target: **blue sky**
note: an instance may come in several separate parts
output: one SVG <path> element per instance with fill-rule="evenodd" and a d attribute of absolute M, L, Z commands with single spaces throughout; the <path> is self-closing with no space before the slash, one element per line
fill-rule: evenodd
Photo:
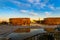
<path fill-rule="evenodd" d="M 20 17 L 28 17 L 34 19 L 40 18 L 53 17 L 60 17 L 60 0 L 0 0 L 0 18 L 4 18 L 2 19 L 7 18 Z"/>

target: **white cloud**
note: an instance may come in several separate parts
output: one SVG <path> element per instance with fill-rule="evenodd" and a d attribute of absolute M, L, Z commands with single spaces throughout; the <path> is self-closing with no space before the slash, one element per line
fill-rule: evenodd
<path fill-rule="evenodd" d="M 14 4 L 19 5 L 21 4 L 21 2 L 14 0 L 8 0 Z"/>
<path fill-rule="evenodd" d="M 40 0 L 35 0 L 35 3 L 38 4 L 40 3 Z"/>
<path fill-rule="evenodd" d="M 33 0 L 28 0 L 28 2 L 33 3 L 35 1 Z"/>
<path fill-rule="evenodd" d="M 25 13 L 29 12 L 26 10 L 20 10 L 20 12 Z"/>
<path fill-rule="evenodd" d="M 43 8 L 49 6 L 46 4 L 50 1 L 49 0 L 45 0 L 42 2 L 40 2 L 40 7 Z"/>
<path fill-rule="evenodd" d="M 22 4 L 18 1 L 11 1 L 16 4 Z"/>
<path fill-rule="evenodd" d="M 45 4 L 47 4 L 49 0 L 44 0 L 42 3 L 41 0 L 27 0 L 28 2 L 33 4 L 33 7 L 43 8 L 48 5 Z M 15 0 L 11 0 L 9 1 L 15 4 L 19 7 L 24 7 L 24 6 L 28 8 L 32 7 L 30 6 L 32 5 L 27 3 L 25 4 L 19 1 Z M 51 7 L 49 4 L 49 8 L 54 9 L 52 5 Z"/>
<path fill-rule="evenodd" d="M 30 7 L 31 5 L 27 3 L 25 4 L 19 1 L 15 0 L 10 0 L 10 2 L 11 2 L 17 6 L 20 7 Z"/>
<path fill-rule="evenodd" d="M 28 13 L 33 16 L 38 16 L 38 14 L 33 12 Z"/>
<path fill-rule="evenodd" d="M 38 14 L 32 11 L 22 10 L 20 10 L 21 13 L 25 13 L 32 16 L 38 16 Z"/>
<path fill-rule="evenodd" d="M 56 10 L 56 8 L 51 4 L 52 5 L 48 5 L 48 7 L 52 10 Z"/>
<path fill-rule="evenodd" d="M 41 1 L 39 0 L 29 0 L 27 1 L 34 4 L 35 3 L 39 3 Z"/>
<path fill-rule="evenodd" d="M 44 0 L 44 3 L 48 3 L 50 1 L 48 0 Z"/>
<path fill-rule="evenodd" d="M 19 6 L 23 7 L 27 7 L 28 8 L 32 6 L 29 4 L 21 4 L 21 5 L 18 6 L 21 7 Z"/>
<path fill-rule="evenodd" d="M 42 3 L 40 5 L 41 9 L 42 8 L 46 6 L 46 4 Z"/>
<path fill-rule="evenodd" d="M 2 6 L 3 9 L 12 10 L 16 10 L 14 8 L 7 6 Z"/>
<path fill-rule="evenodd" d="M 36 2 L 40 2 L 40 0 L 36 0 Z"/>
<path fill-rule="evenodd" d="M 42 3 L 41 0 L 29 0 L 30 3 L 31 1 L 34 7 L 42 8 L 46 7 L 48 2 L 50 1 L 48 0 L 44 0 Z"/>
<path fill-rule="evenodd" d="M 51 14 L 51 12 L 45 12 L 46 17 L 49 17 Z"/>

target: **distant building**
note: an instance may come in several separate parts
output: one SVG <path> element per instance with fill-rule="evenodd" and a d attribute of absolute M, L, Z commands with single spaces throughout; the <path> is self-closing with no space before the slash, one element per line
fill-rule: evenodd
<path fill-rule="evenodd" d="M 28 26 L 30 25 L 30 18 L 10 18 L 9 20 L 10 24 L 14 25 L 23 26 L 25 25 Z"/>
<path fill-rule="evenodd" d="M 50 24 L 48 25 L 52 24 L 50 25 L 56 25 L 60 24 L 60 18 L 45 18 L 43 23 L 46 24 Z"/>

